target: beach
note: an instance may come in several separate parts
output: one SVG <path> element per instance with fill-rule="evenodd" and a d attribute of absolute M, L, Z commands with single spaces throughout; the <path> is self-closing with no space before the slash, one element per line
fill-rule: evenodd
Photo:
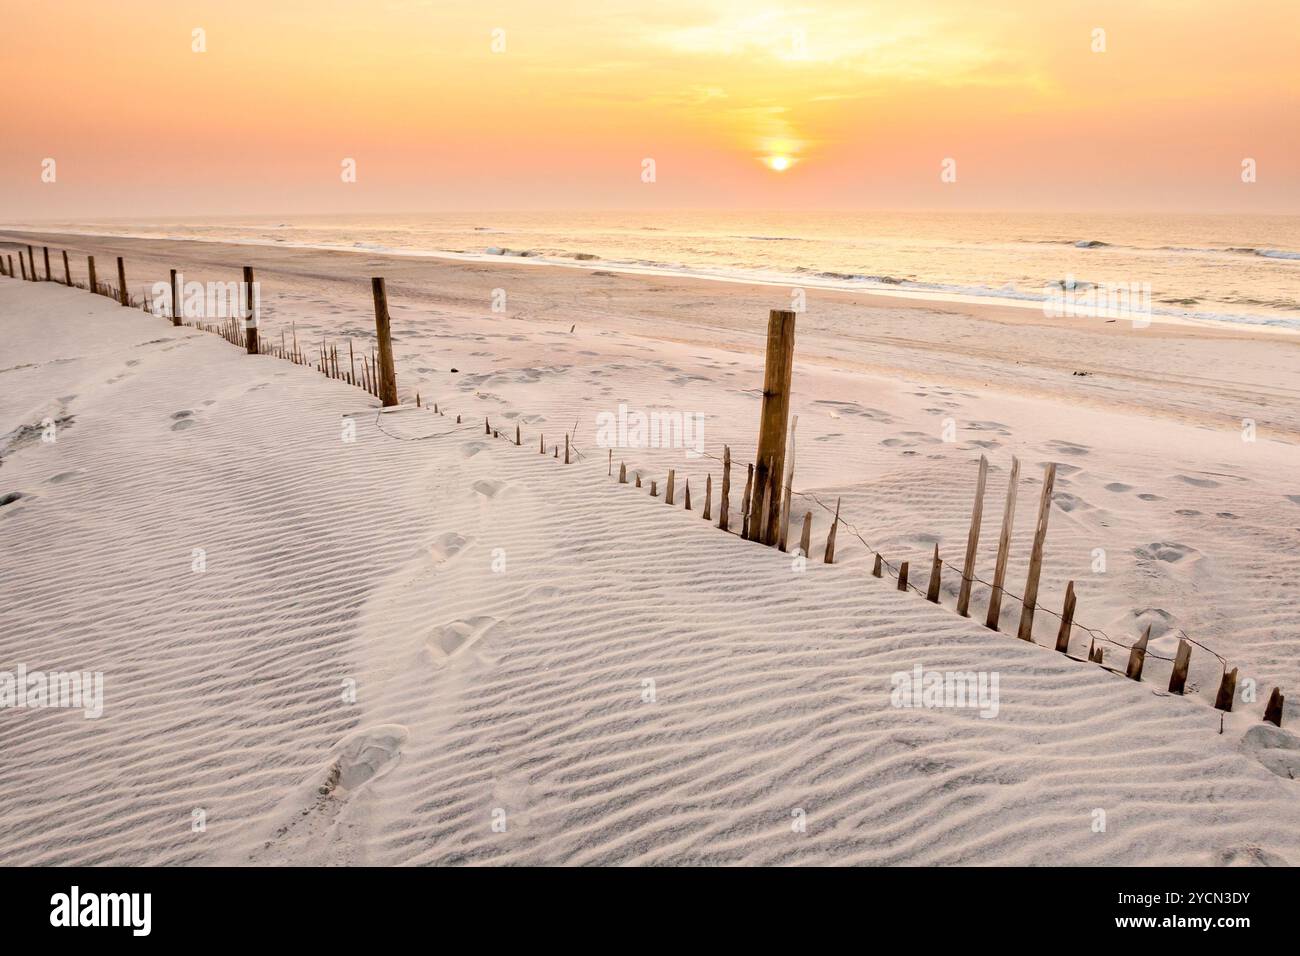
<path fill-rule="evenodd" d="M 258 276 L 263 341 L 296 340 L 312 362 L 321 342 L 368 355 L 376 332 L 369 278 L 386 278 L 401 410 L 384 414 L 365 391 L 74 288 L 0 279 L 0 494 L 2 531 L 0 622 L 9 662 L 104 673 L 103 715 L 49 709 L 3 713 L 7 786 L 0 793 L 0 863 L 759 863 L 1220 865 L 1300 863 L 1295 706 L 1287 702 L 1281 730 L 1260 721 L 1270 690 L 1300 687 L 1300 477 L 1300 338 L 1273 330 L 1043 315 L 1042 310 L 808 287 L 797 315 L 791 412 L 798 416 L 792 524 L 813 513 L 808 563 L 720 531 L 700 516 L 706 477 L 717 500 L 724 444 L 741 467 L 732 477 L 733 514 L 756 442 L 768 312 L 796 302 L 790 287 L 602 269 L 224 243 L 4 232 L 0 253 L 67 249 L 76 282 L 93 253 L 103 279 L 125 258 L 128 290 L 142 296 L 177 268 L 188 282 L 235 282 L 246 265 Z M 1068 655 L 1053 650 L 1059 620 L 1040 612 L 1032 645 L 1014 638 L 1020 606 L 1007 598 L 999 632 L 983 627 L 989 588 L 976 582 L 969 620 L 954 613 L 980 455 L 990 474 L 975 566 L 991 575 L 1012 455 L 1021 465 L 1006 587 L 1023 587 L 1045 465 L 1057 465 L 1039 602 L 1059 609 L 1071 580 L 1079 602 Z M 928 671 L 998 675 L 997 710 L 899 705 L 894 675 Z M 698 446 L 611 449 L 597 442 L 601 414 L 676 412 L 703 423 Z M 925 588 L 935 545 L 945 561 L 938 605 L 871 575 L 873 550 L 911 566 L 913 583 Z M 1151 657 L 1142 683 L 1080 660 L 1095 640 L 1118 669 L 1149 626 Z M 1186 695 L 1165 691 L 1180 636 L 1196 640 Z M 1213 706 L 1225 662 L 1253 692 L 1226 714 Z M 663 506 L 668 469 L 695 494 L 694 511 Z M 841 512 L 833 565 L 821 561 L 836 501 Z M 616 482 L 620 462 L 661 495 Z M 57 422 L 57 441 L 38 440 L 45 420 Z"/>

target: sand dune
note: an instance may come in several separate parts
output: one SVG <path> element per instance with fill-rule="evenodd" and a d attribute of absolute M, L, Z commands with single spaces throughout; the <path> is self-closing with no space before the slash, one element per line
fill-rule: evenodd
<path fill-rule="evenodd" d="M 1079 590 L 1078 619 L 1128 644 L 1150 623 L 1153 656 L 1142 684 L 981 627 L 986 592 L 977 585 L 971 621 L 955 615 L 956 574 L 948 570 L 940 607 L 870 576 L 870 551 L 842 527 L 834 566 L 796 560 L 719 532 L 699 517 L 705 475 L 720 465 L 677 449 L 616 450 L 644 479 L 691 478 L 693 513 L 607 478 L 605 450 L 594 447 L 594 415 L 620 404 L 702 412 L 707 454 L 751 458 L 759 396 L 763 291 L 629 277 L 573 277 L 354 256 L 346 269 L 390 274 L 399 384 L 466 421 L 409 408 L 382 416 L 366 393 L 72 289 L 0 280 L 6 356 L 0 367 L 0 498 L 21 494 L 1 507 L 0 665 L 104 671 L 104 716 L 53 710 L 0 711 L 7 774 L 0 792 L 0 859 L 7 863 L 939 863 L 1238 864 L 1300 861 L 1297 737 L 1259 722 L 1268 689 L 1300 687 L 1300 620 L 1293 589 L 1300 563 L 1294 346 L 1232 333 L 1033 325 L 1023 316 L 816 296 L 801 323 L 793 410 L 800 415 L 797 489 L 842 506 L 854 532 L 925 581 L 934 542 L 952 563 L 963 550 L 979 454 L 991 460 L 978 566 L 990 573 L 1011 454 L 1023 462 L 1009 584 L 1022 586 L 1043 463 L 1059 463 L 1041 601 L 1058 608 L 1067 579 Z M 271 335 L 293 318 L 302 337 L 369 334 L 367 289 L 331 255 L 127 242 L 141 283 L 160 275 L 154 256 L 193 256 L 190 278 L 214 277 L 240 256 L 256 257 Z M 998 710 L 892 707 L 891 675 L 915 668 L 999 675 Z M 1259 685 L 1260 698 L 1225 717 L 1211 708 L 1220 664 L 1198 650 L 1186 698 L 1163 692 L 1178 628 L 1207 644 Z M 568 466 L 536 452 L 537 433 L 559 440 L 575 426 L 582 459 Z M 795 510 L 815 510 L 813 554 L 820 554 L 830 520 L 810 496 Z M 510 433 L 521 423 L 522 448 L 482 434 L 484 414 Z M 489 290 L 504 283 L 515 305 L 504 317 L 488 312 Z M 1258 418 L 1259 440 L 1242 442 L 1240 418 Z M 1040 615 L 1037 641 L 1051 643 L 1057 622 Z M 59 421 L 57 442 L 39 440 L 44 419 Z"/>

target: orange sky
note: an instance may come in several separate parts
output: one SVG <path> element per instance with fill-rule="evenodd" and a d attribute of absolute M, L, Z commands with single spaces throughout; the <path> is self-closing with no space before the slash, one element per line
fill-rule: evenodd
<path fill-rule="evenodd" d="M 1300 3 L 1296 0 L 978 3 L 967 0 L 752 2 L 713 0 L 451 2 L 427 0 L 133 0 L 45 3 L 0 1 L 0 220 L 309 212 L 408 212 L 456 209 L 742 208 L 1143 210 L 1300 212 Z M 343 159 L 356 159 L 357 182 L 340 180 Z M 945 158 L 956 159 L 957 182 L 939 180 Z M 1240 181 L 1246 157 L 1257 162 L 1258 182 Z M 56 160 L 56 183 L 40 181 L 45 158 Z M 656 182 L 641 182 L 644 158 L 656 160 Z M 194 28 L 205 30 L 206 52 L 192 52 Z M 1092 52 L 1094 28 L 1105 29 L 1105 52 Z M 764 162 L 779 154 L 792 164 L 780 173 Z M 504 52 L 491 49 L 496 28 L 504 30 Z"/>

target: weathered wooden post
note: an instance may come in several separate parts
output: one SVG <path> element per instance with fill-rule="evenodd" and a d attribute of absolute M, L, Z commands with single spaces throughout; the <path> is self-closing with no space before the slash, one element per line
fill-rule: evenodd
<path fill-rule="evenodd" d="M 780 477 L 784 472 L 794 347 L 796 312 L 773 309 L 769 314 L 763 390 L 756 460 L 758 468 L 755 501 L 760 503 L 764 492 L 770 485 L 770 473 Z M 779 506 L 771 506 L 762 517 L 762 526 L 751 530 L 751 538 L 765 544 L 776 544 L 779 533 Z"/>
<path fill-rule="evenodd" d="M 33 247 L 29 244 L 27 247 L 30 270 L 30 281 L 39 281 L 39 278 L 34 257 Z"/>
<path fill-rule="evenodd" d="M 94 255 L 87 255 L 88 265 L 88 274 L 89 290 L 94 294 L 98 294 L 98 289 L 95 270 Z"/>
<path fill-rule="evenodd" d="M 957 613 L 964 617 L 969 617 L 969 604 L 982 516 L 983 497 L 985 492 L 988 468 L 988 462 L 985 455 L 980 455 L 976 493 L 974 501 L 965 557 L 957 604 Z"/>
<path fill-rule="evenodd" d="M 180 281 L 177 270 L 171 269 L 170 274 L 172 324 L 177 327 L 182 325 L 182 320 L 183 308 L 181 302 L 181 298 Z"/>
<path fill-rule="evenodd" d="M 379 380 L 381 404 L 385 407 L 398 405 L 397 388 L 391 341 L 390 322 L 386 292 L 385 281 L 382 277 L 372 277 L 372 292 L 374 300 L 379 354 Z"/>
<path fill-rule="evenodd" d="M 780 496 L 781 508 L 778 545 L 779 549 L 783 552 L 787 551 L 787 544 L 795 459 L 796 435 L 798 416 L 793 414 L 790 419 L 786 461 Z"/>
<path fill-rule="evenodd" d="M 806 511 L 803 519 L 802 526 L 799 549 L 803 557 L 807 558 L 809 553 L 812 521 L 812 511 Z"/>
<path fill-rule="evenodd" d="M 669 505 L 674 505 L 675 476 L 675 469 L 669 469 L 666 484 L 665 503 Z"/>
<path fill-rule="evenodd" d="M 7 276 L 9 275 L 7 267 L 4 260 L 4 256 L 0 256 L 0 276 Z"/>
<path fill-rule="evenodd" d="M 926 599 L 932 603 L 939 603 L 939 594 L 940 590 L 942 561 L 939 554 L 938 546 L 936 541 L 934 548 L 931 571 L 927 589 Z"/>
<path fill-rule="evenodd" d="M 687 477 L 684 484 L 684 510 L 688 511 L 692 510 L 689 483 L 689 477 Z"/>
<path fill-rule="evenodd" d="M 627 480 L 626 465 L 624 461 L 621 461 L 618 482 L 622 484 L 626 484 Z"/>
<path fill-rule="evenodd" d="M 485 416 L 485 435 L 491 435 L 492 431 L 490 424 L 489 416 Z"/>
<path fill-rule="evenodd" d="M 245 326 L 247 350 L 248 354 L 258 354 L 260 349 L 259 336 L 260 315 L 259 310 L 255 305 L 256 297 L 254 293 L 255 285 L 253 268 L 246 265 L 243 269 L 243 279 L 245 306 Z"/>
<path fill-rule="evenodd" d="M 657 480 L 653 479 L 650 482 L 650 497 L 657 497 Z"/>
<path fill-rule="evenodd" d="M 731 455 L 729 446 L 724 446 L 723 467 L 719 509 L 719 530 L 728 531 L 729 517 L 730 474 L 731 466 Z"/>
<path fill-rule="evenodd" d="M 1032 642 L 1032 629 L 1042 562 L 1043 548 L 1048 525 L 1056 467 L 1055 463 L 1050 463 L 1046 469 L 1037 523 L 1028 572 L 1018 633 L 1020 639 Z"/>
<path fill-rule="evenodd" d="M 123 307 L 129 307 L 129 295 L 126 282 L 123 257 L 117 256 L 117 266 L 119 286 L 119 304 Z M 48 252 L 47 254 L 47 274 L 48 272 Z"/>
<path fill-rule="evenodd" d="M 986 620 L 986 627 L 995 631 L 999 629 L 1000 608 L 1003 590 L 1015 509 L 1019 468 L 1019 459 L 1013 456 L 996 561 L 994 577 Z"/>
<path fill-rule="evenodd" d="M 1126 670 L 1126 676 L 1135 681 L 1140 681 L 1152 627 L 1148 625 L 1141 639 L 1132 646 L 1130 656 Z"/>
<path fill-rule="evenodd" d="M 897 590 L 906 592 L 909 569 L 909 561 L 904 561 L 900 563 L 897 586 Z"/>
<path fill-rule="evenodd" d="M 516 439 L 515 443 L 517 447 L 521 447 L 521 427 L 517 422 L 516 431 Z M 437 411 L 437 406 L 435 402 L 434 410 Z"/>
<path fill-rule="evenodd" d="M 45 281 L 51 281 L 51 273 L 49 251 L 48 246 L 43 246 L 43 256 L 45 277 Z"/>
<path fill-rule="evenodd" d="M 1169 686 L 1169 692 L 1180 695 L 1184 693 L 1185 686 L 1188 675 L 1192 645 L 1186 639 L 1180 639 L 1177 650 Z"/>
<path fill-rule="evenodd" d="M 754 475 L 754 467 L 753 463 L 748 463 L 746 483 L 742 498 L 742 538 L 748 540 L 750 536 L 751 495 Z"/>
<path fill-rule="evenodd" d="M 834 559 L 836 536 L 841 499 L 837 498 L 837 502 L 832 525 L 827 538 L 824 556 L 824 563 L 829 564 L 833 563 Z"/>
<path fill-rule="evenodd" d="M 1238 668 L 1234 667 L 1231 671 L 1227 671 L 1226 666 L 1216 698 L 1215 707 L 1220 710 L 1230 712 L 1232 709 L 1238 675 Z"/>
<path fill-rule="evenodd" d="M 7 255 L 8 263 L 8 274 L 12 277 L 16 277 L 13 267 L 12 255 Z"/>
<path fill-rule="evenodd" d="M 1282 721 L 1282 714 L 1285 698 L 1281 693 L 1280 688 L 1275 686 L 1272 691 L 1266 706 L 1265 712 L 1263 716 L 1263 720 L 1274 724 L 1280 728 Z"/>
<path fill-rule="evenodd" d="M 26 263 L 20 248 L 19 259 L 21 270 L 21 276 L 22 280 L 27 281 L 29 277 L 28 276 Z"/>
<path fill-rule="evenodd" d="M 564 462 L 566 465 L 570 463 L 570 435 L 566 431 L 565 436 L 565 453 Z"/>
<path fill-rule="evenodd" d="M 1056 651 L 1067 654 L 1071 634 L 1073 617 L 1075 610 L 1076 600 L 1073 580 L 1067 582 L 1067 588 L 1056 645 Z"/>
<path fill-rule="evenodd" d="M 874 577 L 883 578 L 882 559 L 881 554 L 877 553 L 874 556 L 873 568 L 871 573 Z"/>
<path fill-rule="evenodd" d="M 67 251 L 63 249 L 62 253 L 62 257 L 65 270 L 65 281 L 67 286 L 72 287 L 72 280 L 70 272 L 70 266 Z"/>
<path fill-rule="evenodd" d="M 702 518 L 707 521 L 711 519 L 712 484 L 711 473 L 706 474 L 706 496 L 702 514 Z"/>

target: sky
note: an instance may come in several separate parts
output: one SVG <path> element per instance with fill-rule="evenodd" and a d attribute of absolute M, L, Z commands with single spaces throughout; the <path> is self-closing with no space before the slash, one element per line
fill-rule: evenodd
<path fill-rule="evenodd" d="M 1057 210 L 1300 213 L 1300 3 L 1295 0 L 1092 2 L 929 0 L 813 0 L 791 3 L 719 0 L 436 2 L 429 0 L 63 0 L 57 3 L 0 0 L 0 221 L 115 217 L 567 209 Z"/>

